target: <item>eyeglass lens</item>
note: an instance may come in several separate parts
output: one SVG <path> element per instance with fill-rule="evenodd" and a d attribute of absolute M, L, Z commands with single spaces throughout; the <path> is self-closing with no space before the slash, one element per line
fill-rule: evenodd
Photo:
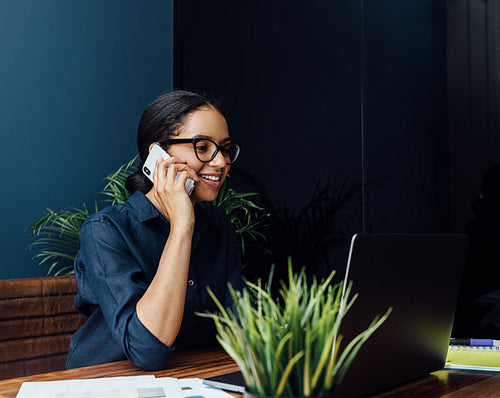
<path fill-rule="evenodd" d="M 197 155 L 200 160 L 204 162 L 208 162 L 212 160 L 216 155 L 218 149 L 217 145 L 213 142 L 209 140 L 200 140 L 195 143 L 195 150 Z M 228 163 L 233 163 L 236 159 L 239 153 L 239 148 L 237 144 L 228 144 L 219 149 L 220 150 Z"/>

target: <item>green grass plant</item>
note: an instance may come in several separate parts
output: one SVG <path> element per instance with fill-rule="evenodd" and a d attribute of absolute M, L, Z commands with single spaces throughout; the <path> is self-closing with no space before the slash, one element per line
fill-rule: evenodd
<path fill-rule="evenodd" d="M 341 300 L 343 287 L 342 283 L 332 284 L 335 271 L 319 283 L 316 279 L 309 283 L 304 269 L 299 273 L 294 273 L 289 259 L 288 270 L 288 283 L 280 281 L 280 289 L 278 298 L 273 298 L 270 289 L 272 277 L 272 271 L 266 288 L 260 283 L 247 282 L 247 288 L 241 292 L 229 288 L 235 304 L 231 309 L 225 309 L 209 289 L 209 292 L 220 310 L 216 313 L 199 314 L 213 318 L 218 332 L 217 339 L 221 345 L 240 367 L 249 392 L 261 396 L 278 396 L 299 397 L 320 396 L 330 393 L 342 380 L 348 368 L 364 343 L 388 317 L 392 309 L 388 310 L 382 317 L 376 316 L 366 329 L 351 341 L 343 343 L 339 331 L 343 319 L 356 300 L 357 294 L 351 296 L 352 282 L 344 288 L 344 300 Z"/>

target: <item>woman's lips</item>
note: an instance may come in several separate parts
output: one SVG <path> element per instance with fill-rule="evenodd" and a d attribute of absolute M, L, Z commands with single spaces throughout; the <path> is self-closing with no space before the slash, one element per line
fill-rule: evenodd
<path fill-rule="evenodd" d="M 216 175 L 199 175 L 200 179 L 205 183 L 210 186 L 215 187 L 219 187 L 221 184 L 222 176 L 220 175 L 214 176 Z"/>

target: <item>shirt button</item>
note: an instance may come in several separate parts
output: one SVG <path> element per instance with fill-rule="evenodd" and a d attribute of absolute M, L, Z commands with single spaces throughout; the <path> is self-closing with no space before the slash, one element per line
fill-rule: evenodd
<path fill-rule="evenodd" d="M 193 280 L 188 280 L 188 286 L 194 286 L 194 284 L 195 284 Z"/>

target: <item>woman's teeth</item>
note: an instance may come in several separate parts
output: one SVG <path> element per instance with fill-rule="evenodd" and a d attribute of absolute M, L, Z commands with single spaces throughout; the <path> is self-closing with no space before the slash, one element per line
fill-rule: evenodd
<path fill-rule="evenodd" d="M 210 180 L 213 181 L 220 181 L 221 179 L 221 178 L 219 175 L 218 177 L 214 176 L 204 175 L 199 176 L 204 179 Z"/>

